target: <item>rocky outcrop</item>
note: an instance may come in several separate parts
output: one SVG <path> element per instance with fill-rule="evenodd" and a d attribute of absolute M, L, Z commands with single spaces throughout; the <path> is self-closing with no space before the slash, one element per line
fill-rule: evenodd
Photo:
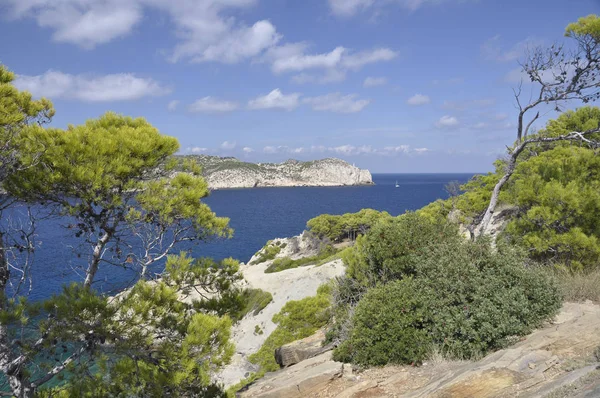
<path fill-rule="evenodd" d="M 203 167 L 203 174 L 211 189 L 238 188 L 267 187 L 316 186 L 337 186 L 368 185 L 373 184 L 371 173 L 367 170 L 361 169 L 342 160 L 333 158 L 305 162 L 291 160 L 281 163 L 252 163 L 244 162 L 232 157 L 221 157 L 202 155 L 192 157 Z"/>
<path fill-rule="evenodd" d="M 389 366 L 369 369 L 355 373 L 350 365 L 332 361 L 330 351 L 266 376 L 238 395 L 245 398 L 288 397 L 350 398 L 367 397 L 457 398 L 461 397 L 480 398 L 542 397 L 589 398 L 600 396 L 600 351 L 600 306 L 590 302 L 582 303 L 565 303 L 561 312 L 552 324 L 534 332 L 512 347 L 495 352 L 478 361 L 448 361 L 441 358 L 433 358 L 419 367 L 407 366 Z"/>
<path fill-rule="evenodd" d="M 341 260 L 334 260 L 319 266 L 311 265 L 282 271 L 274 273 L 265 273 L 266 268 L 273 263 L 273 259 L 253 265 L 250 264 L 260 256 L 259 252 L 246 264 L 242 264 L 240 268 L 247 283 L 246 287 L 261 289 L 272 294 L 273 300 L 258 314 L 250 313 L 232 327 L 232 335 L 231 339 L 235 342 L 236 350 L 231 362 L 214 377 L 215 381 L 228 387 L 238 382 L 257 370 L 256 366 L 248 361 L 248 356 L 258 351 L 270 334 L 278 327 L 272 320 L 273 316 L 280 311 L 286 303 L 292 300 L 297 300 L 316 295 L 319 286 L 345 273 L 345 268 Z M 272 244 L 278 244 L 283 248 L 276 258 L 283 256 L 298 258 L 316 254 L 315 243 L 308 233 L 296 237 L 272 240 Z"/>
<path fill-rule="evenodd" d="M 275 350 L 275 357 L 276 361 L 281 367 L 285 367 L 293 365 L 333 349 L 333 344 L 323 345 L 326 336 L 323 330 L 320 330 L 311 336 L 282 346 Z"/>

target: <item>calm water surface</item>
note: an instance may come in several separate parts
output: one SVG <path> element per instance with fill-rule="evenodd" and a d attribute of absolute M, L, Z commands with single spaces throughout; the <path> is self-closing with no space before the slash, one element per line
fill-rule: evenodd
<path fill-rule="evenodd" d="M 206 202 L 217 215 L 228 217 L 235 232 L 233 239 L 203 243 L 192 247 L 192 255 L 218 258 L 233 257 L 245 262 L 270 239 L 297 235 L 303 231 L 308 220 L 320 214 L 340 214 L 359 211 L 364 208 L 371 208 L 397 215 L 409 210 L 415 210 L 439 198 L 447 198 L 444 187 L 449 181 L 456 180 L 466 182 L 473 174 L 373 174 L 375 186 L 337 187 L 259 188 L 222 190 L 213 192 Z M 64 283 L 70 281 L 81 281 L 82 277 L 77 270 L 83 260 L 73 255 L 73 247 L 81 242 L 72 237 L 72 232 L 62 226 L 64 222 L 49 220 L 39 224 L 38 231 L 41 246 L 36 254 L 34 266 L 32 299 L 41 299 L 58 292 Z M 98 274 L 98 288 L 107 291 L 120 288 L 134 277 L 133 272 L 105 265 Z M 397 180 L 399 187 L 394 187 Z"/>

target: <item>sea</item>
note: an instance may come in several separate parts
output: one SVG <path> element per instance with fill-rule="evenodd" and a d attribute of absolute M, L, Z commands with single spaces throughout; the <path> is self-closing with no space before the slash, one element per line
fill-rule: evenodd
<path fill-rule="evenodd" d="M 393 215 L 398 215 L 410 210 L 416 210 L 437 199 L 449 197 L 444 188 L 450 181 L 466 182 L 474 175 L 470 174 L 373 174 L 374 186 L 324 187 L 283 187 L 217 190 L 204 200 L 218 216 L 228 217 L 235 234 L 231 239 L 210 241 L 187 247 L 194 257 L 209 257 L 219 260 L 230 256 L 245 263 L 270 239 L 295 236 L 303 232 L 309 219 L 322 214 L 343 214 L 369 208 L 388 212 Z M 81 240 L 74 237 L 65 220 L 48 219 L 38 221 L 36 232 L 39 245 L 32 262 L 30 300 L 41 300 L 58 293 L 66 283 L 83 280 L 82 268 L 86 260 L 75 255 L 81 248 Z M 103 264 L 97 276 L 96 288 L 109 293 L 115 292 L 127 286 L 136 277 L 132 271 L 113 265 Z"/>

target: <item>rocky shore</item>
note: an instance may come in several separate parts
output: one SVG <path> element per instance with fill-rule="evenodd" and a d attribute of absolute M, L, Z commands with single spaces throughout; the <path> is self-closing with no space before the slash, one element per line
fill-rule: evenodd
<path fill-rule="evenodd" d="M 371 173 L 365 169 L 361 169 L 340 159 L 330 158 L 306 162 L 291 160 L 281 163 L 254 163 L 244 162 L 232 157 L 222 157 L 203 155 L 193 155 L 193 158 L 199 162 L 203 170 L 203 174 L 211 189 L 266 187 L 328 186 L 342 186 L 369 185 L 373 184 Z"/>

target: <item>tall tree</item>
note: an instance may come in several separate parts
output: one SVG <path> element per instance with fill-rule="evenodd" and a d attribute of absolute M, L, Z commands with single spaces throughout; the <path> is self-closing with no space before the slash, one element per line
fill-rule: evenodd
<path fill-rule="evenodd" d="M 13 86 L 14 74 L 0 64 L 0 183 L 4 183 L 11 175 L 35 164 L 41 152 L 32 153 L 25 162 L 19 149 L 18 143 L 27 130 L 38 130 L 54 116 L 54 110 L 51 102 L 45 99 L 33 100 L 29 93 L 20 91 Z M 16 231 L 10 229 L 6 221 L 6 212 L 14 202 L 14 199 L 0 192 L 0 314 L 8 313 L 11 304 L 20 291 L 19 287 L 10 289 L 11 279 L 11 271 L 20 273 L 18 281 L 22 282 L 27 278 L 28 268 L 28 262 L 24 264 L 12 261 L 14 251 L 24 251 L 30 253 L 32 246 L 31 238 L 33 231 L 15 234 L 24 238 L 15 240 L 11 238 Z M 12 348 L 8 328 L 6 322 L 0 322 L 0 371 L 5 374 L 14 393 L 19 393 L 23 390 L 21 382 L 22 376 L 15 361 L 19 358 L 11 354 Z"/>
<path fill-rule="evenodd" d="M 522 66 L 522 70 L 532 84 L 532 92 L 536 93 L 527 104 L 523 102 L 522 83 L 514 93 L 518 109 L 516 142 L 509 151 L 504 174 L 494 187 L 490 201 L 481 221 L 475 228 L 475 235 L 485 234 L 497 205 L 500 192 L 514 172 L 520 155 L 526 147 L 534 143 L 550 143 L 562 141 L 582 141 L 594 146 L 600 145 L 589 137 L 600 131 L 600 125 L 585 131 L 569 131 L 559 136 L 547 137 L 540 135 L 529 137 L 531 127 L 540 116 L 541 107 L 550 106 L 558 112 L 570 101 L 579 101 L 586 103 L 597 100 L 600 96 L 600 17 L 591 14 L 567 26 L 565 36 L 574 40 L 574 48 L 570 50 L 563 46 L 553 45 L 548 48 L 539 47 L 531 50 Z"/>
<path fill-rule="evenodd" d="M 231 235 L 227 219 L 216 216 L 202 200 L 209 194 L 207 184 L 199 175 L 199 168 L 193 163 L 178 164 L 172 157 L 179 147 L 176 139 L 162 135 L 146 121 L 109 113 L 95 120 L 64 130 L 40 126 L 54 114 L 48 100 L 33 101 L 28 93 L 20 92 L 11 83 L 14 75 L 0 68 L 0 124 L 3 144 L 0 161 L 6 198 L 41 206 L 53 214 L 75 220 L 70 229 L 82 240 L 81 267 L 85 273 L 84 279 L 43 302 L 28 302 L 26 293 L 9 289 L 10 269 L 2 248 L 0 299 L 0 371 L 8 382 L 12 395 L 23 398 L 36 395 L 85 396 L 217 396 L 218 391 L 210 385 L 210 373 L 229 360 L 233 350 L 229 340 L 231 320 L 216 314 L 226 313 L 215 301 L 224 296 L 229 304 L 237 292 L 236 283 L 240 278 L 237 261 L 229 259 L 218 263 L 208 259 L 194 260 L 184 255 L 169 256 L 181 242 L 194 242 Z M 93 288 L 99 268 L 115 266 L 130 267 L 138 271 L 139 280 L 126 292 L 112 298 Z M 166 272 L 158 281 L 149 281 L 149 266 L 161 260 L 166 261 Z M 68 375 L 67 385 L 50 390 L 45 386 Z"/>

